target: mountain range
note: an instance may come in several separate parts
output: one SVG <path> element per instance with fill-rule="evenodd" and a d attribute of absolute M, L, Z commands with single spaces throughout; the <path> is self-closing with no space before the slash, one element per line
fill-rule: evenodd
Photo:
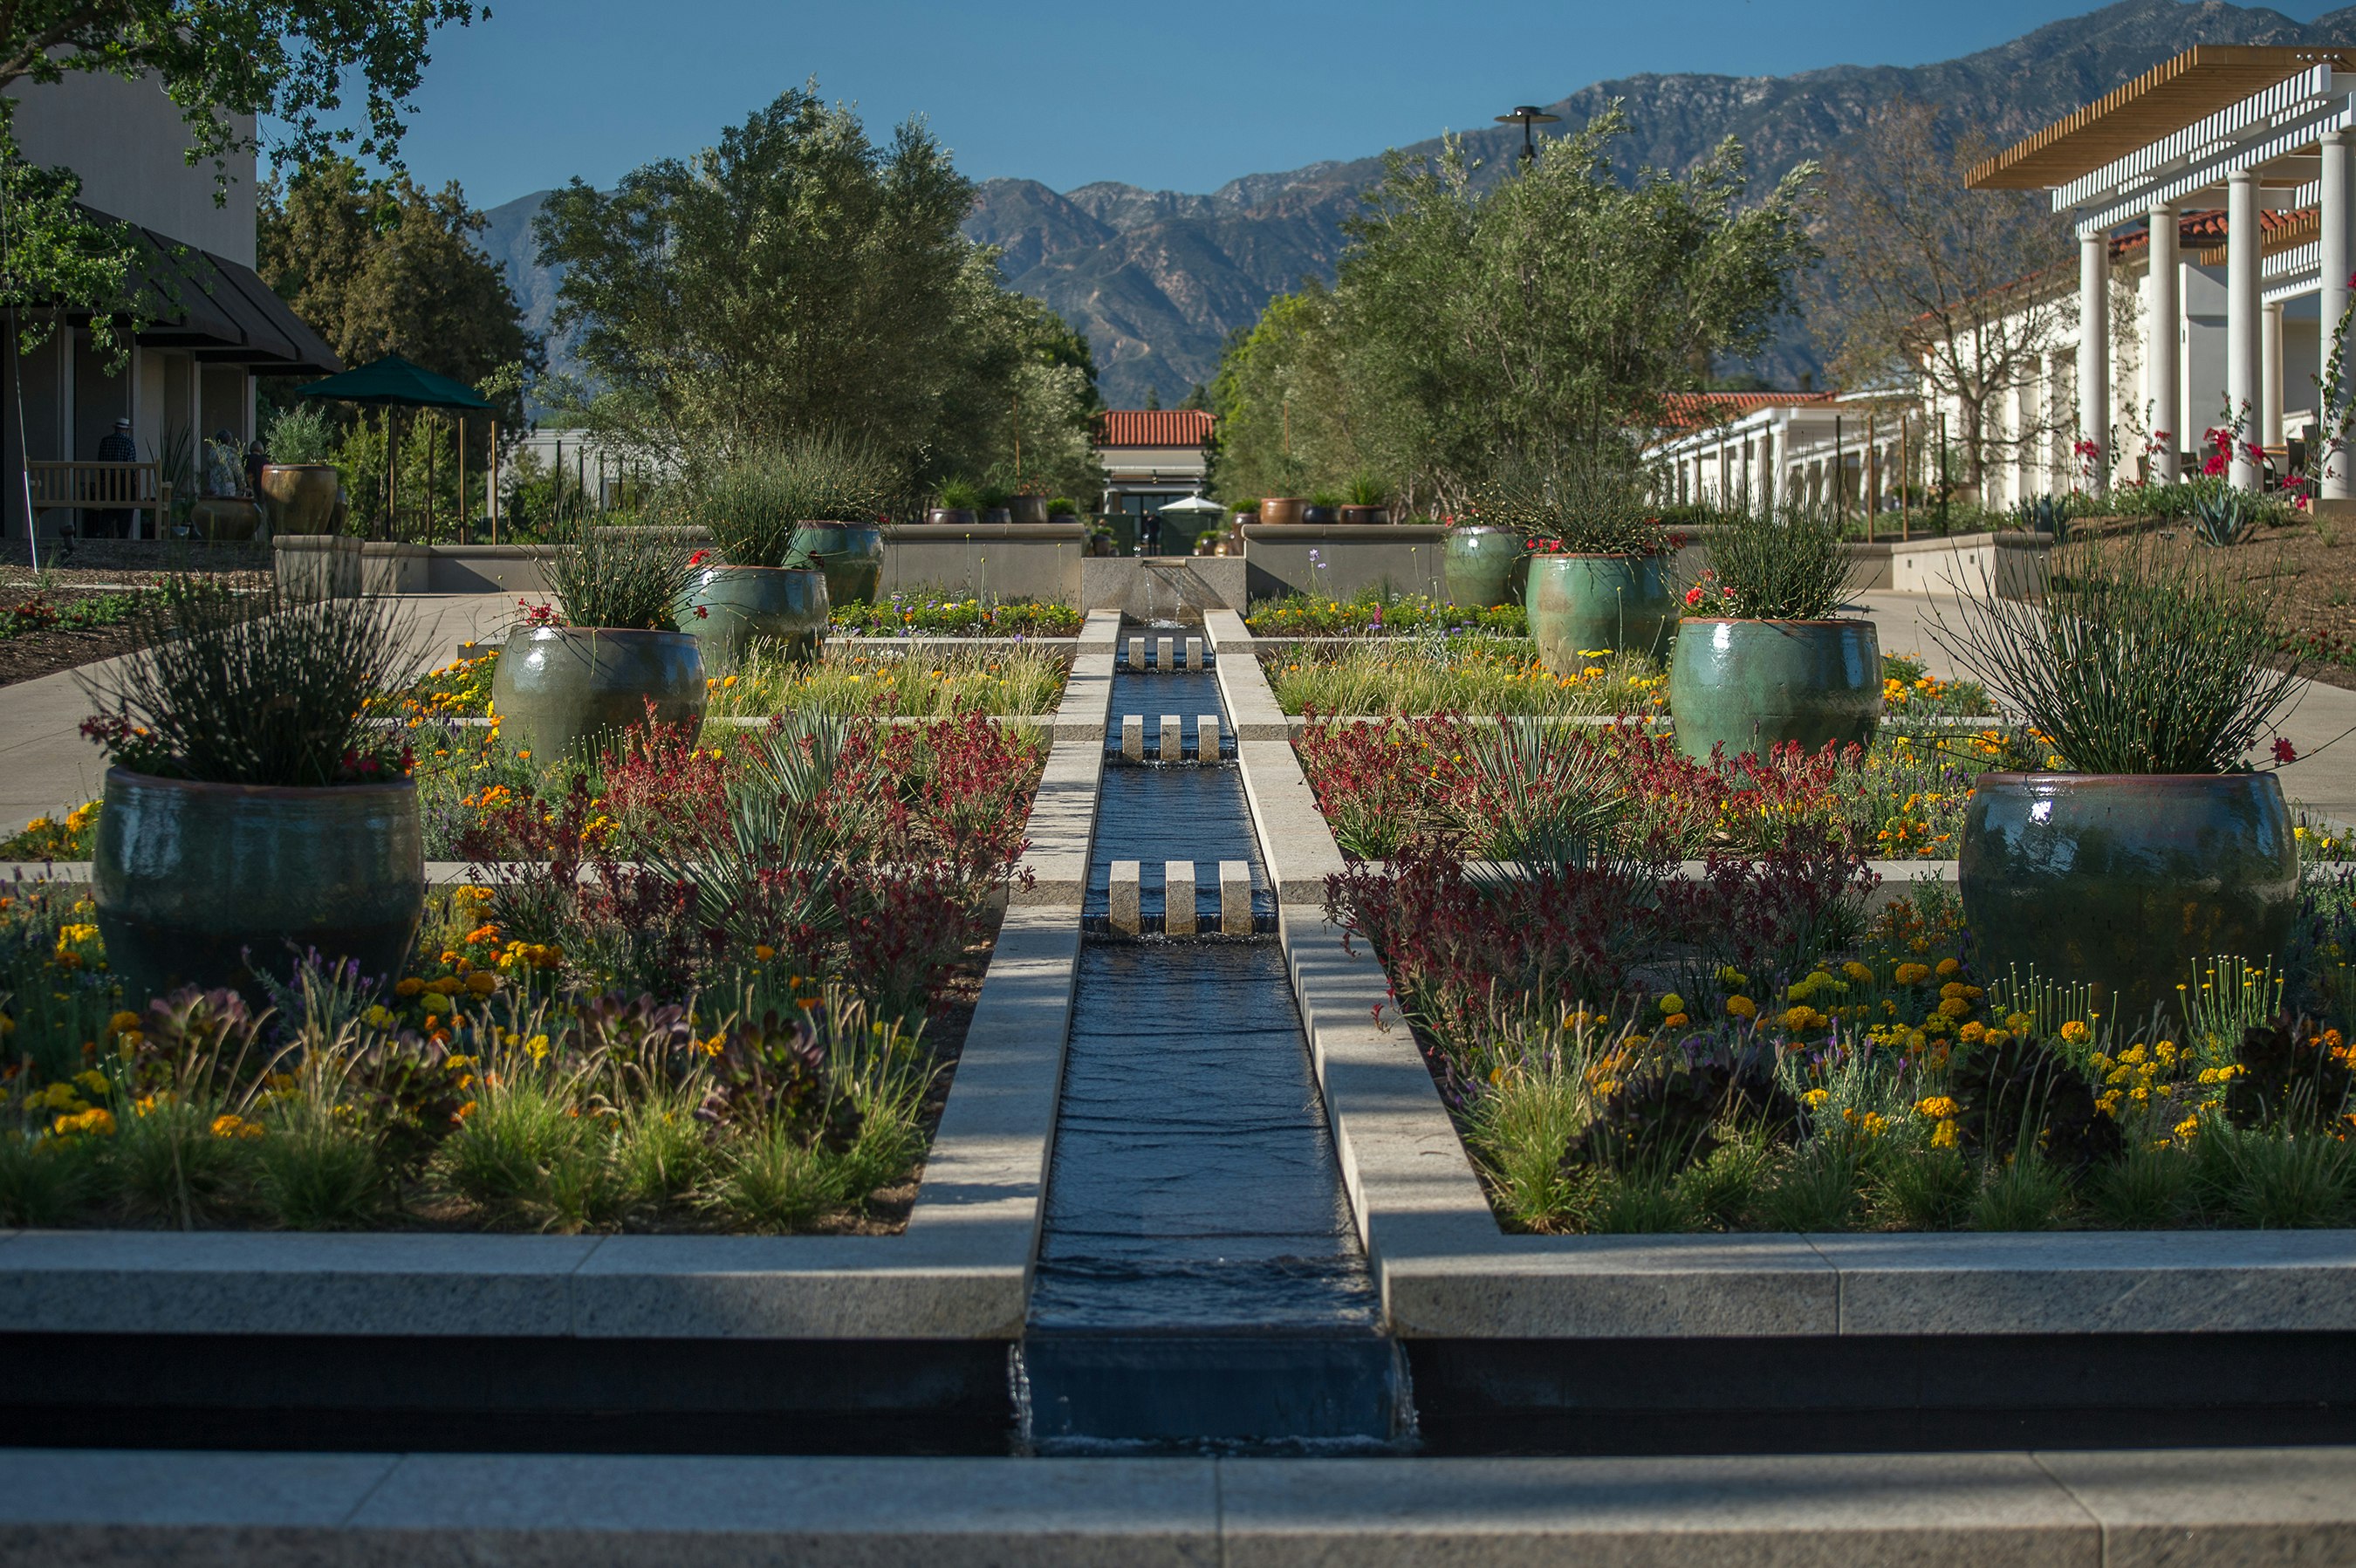
<path fill-rule="evenodd" d="M 1089 338 L 1108 405 L 1139 407 L 1151 393 L 1171 403 L 1212 375 L 1228 334 L 1253 322 L 1269 299 L 1312 276 L 1331 279 L 1358 195 L 1381 177 L 1382 156 L 1378 155 L 1237 178 L 1206 195 L 1098 182 L 1059 193 L 1034 180 L 999 177 L 981 182 L 965 232 L 1001 250 L 1008 285 L 1047 303 Z M 2356 44 L 2356 6 L 2304 24 L 2270 9 L 2205 0 L 2122 0 L 1961 59 L 1914 67 L 1839 65 L 1783 77 L 1649 73 L 1593 83 L 1546 106 L 1573 127 L 1621 101 L 1633 126 L 1614 153 L 1618 172 L 1686 169 L 1729 134 L 1741 140 L 1761 187 L 1860 129 L 1877 106 L 1901 96 L 1940 104 L 2008 139 L 2051 123 L 2194 44 Z M 532 327 L 545 328 L 560 281 L 537 263 L 530 231 L 546 191 L 490 209 L 481 244 L 506 270 Z M 1791 385 L 1819 368 L 1804 323 L 1790 319 L 1752 369 L 1773 385 Z M 1437 117 L 1478 120 L 1462 140 L 1493 178 L 1510 164 L 1522 133 L 1466 104 Z M 1413 156 L 1437 153 L 1438 137 L 1401 149 Z M 562 366 L 568 345 L 557 341 L 551 355 Z"/>

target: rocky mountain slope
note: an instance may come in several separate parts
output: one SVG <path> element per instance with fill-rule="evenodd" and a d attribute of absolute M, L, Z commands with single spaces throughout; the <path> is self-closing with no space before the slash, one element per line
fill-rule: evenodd
<path fill-rule="evenodd" d="M 1002 249 L 1009 285 L 1051 305 L 1090 338 L 1108 403 L 1136 407 L 1151 389 L 1170 403 L 1212 373 L 1227 333 L 1254 320 L 1269 298 L 1312 275 L 1330 278 L 1358 194 L 1380 176 L 1380 156 L 1240 177 L 1205 196 L 1100 182 L 1059 194 L 1033 180 L 1004 178 L 984 181 L 966 231 Z M 1860 127 L 1875 106 L 1898 95 L 1943 103 L 2006 134 L 2025 133 L 2064 114 L 2195 43 L 2289 45 L 2356 42 L 2356 6 L 2302 24 L 2272 10 L 2211 0 L 2125 0 L 1971 56 L 1920 67 L 1837 66 L 1781 78 L 1653 73 L 1591 84 L 1548 106 L 1574 125 L 1622 99 L 1635 127 L 1619 151 L 1624 173 L 1644 166 L 1682 170 L 1730 134 L 1750 148 L 1755 178 L 1767 183 Z M 544 192 L 492 209 L 485 247 L 506 265 L 537 327 L 553 306 L 554 281 L 533 263 L 528 228 Z M 1464 137 L 1469 152 L 1500 172 L 1519 143 L 1519 129 L 1492 124 L 1482 106 L 1435 106 L 1435 120 L 1479 122 Z M 1816 368 L 1803 324 L 1791 322 L 1756 369 L 1780 385 Z M 1406 150 L 1436 152 L 1437 138 Z"/>

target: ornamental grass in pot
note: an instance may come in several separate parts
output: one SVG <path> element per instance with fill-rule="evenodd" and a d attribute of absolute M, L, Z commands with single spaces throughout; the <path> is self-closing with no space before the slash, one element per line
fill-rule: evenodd
<path fill-rule="evenodd" d="M 943 483 L 938 490 L 937 504 L 926 511 L 926 521 L 934 525 L 969 528 L 976 526 L 983 496 L 980 488 L 966 480 L 953 478 Z"/>
<path fill-rule="evenodd" d="M 106 953 L 134 1007 L 184 986 L 235 986 L 260 1003 L 264 974 L 284 981 L 310 951 L 377 978 L 398 972 L 418 929 L 425 892 L 421 812 L 402 735 L 359 716 L 366 696 L 408 684 L 423 662 L 404 631 L 396 600 L 371 597 L 294 601 L 276 592 L 238 596 L 201 580 L 175 575 L 134 612 L 137 652 L 85 686 L 100 710 L 81 727 L 110 757 L 92 865 L 91 897 Z"/>
<path fill-rule="evenodd" d="M 1620 652 L 1655 658 L 1665 652 L 1678 619 L 1678 596 L 1668 558 L 1676 547 L 1644 507 L 1630 476 L 1556 467 L 1514 467 L 1492 481 L 1482 497 L 1480 514 L 1488 525 L 1506 528 L 1527 542 L 1524 595 L 1529 630 L 1541 660 L 1557 677 L 1573 677 L 1604 653 Z"/>
<path fill-rule="evenodd" d="M 864 442 L 826 432 L 795 437 L 775 450 L 748 459 L 718 475 L 696 506 L 695 518 L 708 527 L 731 567 L 797 571 L 815 569 L 824 574 L 825 602 L 812 623 L 806 589 L 771 623 L 750 627 L 751 635 L 788 639 L 797 657 L 814 657 L 827 625 L 826 607 L 873 603 L 880 592 L 884 550 L 882 529 L 873 522 L 899 485 L 892 464 Z M 703 630 L 712 643 L 709 622 L 691 629 Z"/>
<path fill-rule="evenodd" d="M 2180 987 L 2196 961 L 2229 952 L 2262 963 L 2288 941 L 2300 895 L 2295 827 L 2275 773 L 2251 769 L 2248 754 L 2272 737 L 2275 763 L 2294 759 L 2274 730 L 2297 688 L 2296 662 L 2283 660 L 2283 628 L 2255 595 L 2191 552 L 2146 538 L 2121 547 L 2062 546 L 2044 568 L 2033 600 L 2000 598 L 1988 585 L 1932 618 L 1933 639 L 2029 729 L 2049 756 L 2046 771 L 1980 774 L 1962 832 L 1957 875 L 1982 974 L 2030 972 L 2064 984 L 2089 984 L 2104 1016 L 2131 1028 L 2181 1003 Z"/>
<path fill-rule="evenodd" d="M 575 542 L 556 546 L 543 564 L 553 606 L 531 609 L 506 642 L 493 677 L 491 713 L 509 747 L 538 759 L 593 756 L 626 731 L 654 723 L 700 727 L 705 706 L 705 671 L 697 636 L 676 629 L 693 579 L 711 553 L 689 553 L 669 529 L 590 528 Z"/>
<path fill-rule="evenodd" d="M 1852 590 L 1856 564 L 1844 547 L 1837 517 L 1789 502 L 1781 508 L 1740 509 L 1724 515 L 1707 545 L 1705 570 L 1687 588 L 1671 656 L 1668 690 L 1676 746 L 1690 759 L 1771 754 L 1776 746 L 1796 743 L 1812 752 L 1832 743 L 1868 745 L 1882 711 L 1883 686 L 1877 631 L 1869 620 L 1843 618 L 1839 612 Z"/>

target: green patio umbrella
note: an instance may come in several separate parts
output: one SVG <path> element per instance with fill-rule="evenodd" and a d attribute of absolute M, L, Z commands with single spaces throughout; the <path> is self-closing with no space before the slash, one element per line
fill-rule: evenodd
<path fill-rule="evenodd" d="M 397 448 L 391 431 L 392 407 L 455 409 L 464 412 L 496 412 L 492 403 L 464 383 L 425 370 L 399 355 L 389 355 L 372 363 L 334 375 L 299 389 L 295 395 L 305 398 L 327 399 L 385 408 L 387 420 L 389 520 L 397 510 Z M 427 522 L 429 542 L 433 536 L 432 498 L 429 491 Z M 463 535 L 463 446 L 461 449 L 461 539 Z"/>

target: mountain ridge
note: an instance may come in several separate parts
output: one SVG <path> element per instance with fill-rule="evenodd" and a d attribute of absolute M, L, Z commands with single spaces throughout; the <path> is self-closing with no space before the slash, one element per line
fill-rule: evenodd
<path fill-rule="evenodd" d="M 1058 193 L 1037 181 L 1006 176 L 980 182 L 966 233 L 1000 248 L 1008 286 L 1044 301 L 1090 338 L 1108 404 L 1137 407 L 1151 391 L 1169 403 L 1211 375 L 1228 333 L 1255 320 L 1269 299 L 1314 275 L 1330 281 L 1359 194 L 1382 174 L 1377 155 L 1239 176 L 1209 193 L 1161 191 L 1102 180 Z M 1647 166 L 1680 173 L 1731 134 L 1744 142 L 1755 186 L 1764 187 L 1860 128 L 1874 107 L 1899 95 L 1947 105 L 2004 137 L 2017 137 L 2064 115 L 2194 44 L 2356 44 L 2356 5 L 2303 24 L 2270 9 L 2212 0 L 2120 0 L 1967 56 L 1915 67 L 1836 64 L 1781 77 L 1651 72 L 1592 83 L 1546 106 L 1575 127 L 1621 100 L 1633 124 L 1613 161 L 1623 177 Z M 490 210 L 482 247 L 506 266 L 534 329 L 544 329 L 559 280 L 530 255 L 530 220 L 548 194 L 541 191 Z M 1755 369 L 1779 385 L 1820 369 L 1802 323 L 1788 320 Z M 1482 123 L 1460 136 L 1488 178 L 1499 177 L 1520 144 L 1520 129 Z M 1412 157 L 1436 155 L 1443 143 L 1438 136 L 1398 149 Z M 552 343 L 552 360 L 562 363 L 568 344 Z"/>

